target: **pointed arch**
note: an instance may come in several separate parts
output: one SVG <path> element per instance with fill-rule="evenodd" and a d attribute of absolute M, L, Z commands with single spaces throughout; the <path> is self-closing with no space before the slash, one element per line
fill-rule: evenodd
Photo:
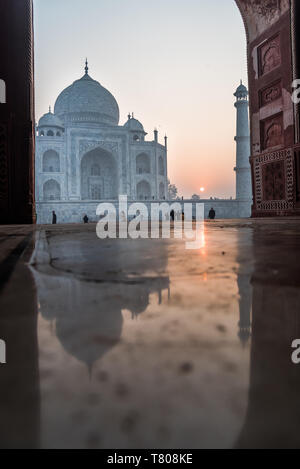
<path fill-rule="evenodd" d="M 140 200 L 150 200 L 151 196 L 151 189 L 150 185 L 148 181 L 142 180 L 144 181 L 140 181 L 137 185 L 137 199 Z"/>
<path fill-rule="evenodd" d="M 159 175 L 164 176 L 165 174 L 165 168 L 164 161 L 162 156 L 159 157 L 158 165 L 158 169 Z"/>
<path fill-rule="evenodd" d="M 140 153 L 136 158 L 136 173 L 139 174 L 150 174 L 151 172 L 151 168 L 150 159 L 149 155 L 145 153 Z"/>
<path fill-rule="evenodd" d="M 60 159 L 59 155 L 56 151 L 52 150 L 48 150 L 44 153 L 43 158 L 43 172 L 60 172 Z"/>
<path fill-rule="evenodd" d="M 60 185 L 56 180 L 52 179 L 51 179 L 47 181 L 46 181 L 43 186 L 43 197 L 44 201 L 57 201 L 61 200 L 61 189 Z"/>
<path fill-rule="evenodd" d="M 161 200 L 165 198 L 165 185 L 162 183 L 160 183 L 159 186 L 159 199 Z"/>
<path fill-rule="evenodd" d="M 98 147 L 84 155 L 81 161 L 81 196 L 82 200 L 113 200 L 117 199 L 118 193 L 118 171 L 117 164 L 113 155 L 108 151 Z"/>

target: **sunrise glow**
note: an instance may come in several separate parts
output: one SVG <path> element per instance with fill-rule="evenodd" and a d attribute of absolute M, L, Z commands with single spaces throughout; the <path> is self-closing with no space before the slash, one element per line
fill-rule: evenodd
<path fill-rule="evenodd" d="M 36 106 L 37 119 L 54 103 L 59 93 L 74 81 L 82 76 L 85 58 L 89 59 L 89 72 L 92 78 L 98 81 L 114 95 L 120 107 L 120 125 L 126 123 L 128 112 L 134 112 L 135 117 L 141 121 L 149 139 L 153 139 L 153 129 L 157 127 L 159 142 L 164 143 L 164 134 L 168 135 L 168 175 L 171 182 L 177 186 L 179 196 L 190 197 L 194 194 L 199 194 L 199 176 L 206 180 L 205 197 L 230 197 L 235 195 L 235 151 L 236 113 L 233 94 L 241 79 L 247 85 L 246 42 L 243 20 L 234 1 L 215 0 L 211 1 L 199 0 L 127 0 L 85 0 L 35 0 Z M 84 30 L 84 34 L 73 33 Z"/>

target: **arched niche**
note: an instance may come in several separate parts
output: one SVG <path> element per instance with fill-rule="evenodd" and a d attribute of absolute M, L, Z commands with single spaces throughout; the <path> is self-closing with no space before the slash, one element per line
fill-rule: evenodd
<path fill-rule="evenodd" d="M 159 186 L 159 199 L 161 200 L 165 198 L 165 185 L 162 183 L 160 183 Z"/>
<path fill-rule="evenodd" d="M 142 181 L 137 184 L 137 199 L 140 200 L 150 200 L 151 196 L 151 188 L 149 182 L 145 181 Z"/>
<path fill-rule="evenodd" d="M 116 161 L 111 153 L 101 148 L 97 148 L 84 155 L 81 161 L 81 196 L 82 200 L 113 200 L 118 198 L 118 171 Z"/>
<path fill-rule="evenodd" d="M 43 158 L 43 172 L 60 172 L 60 159 L 59 155 L 56 151 L 52 150 L 48 150 L 44 153 Z"/>
<path fill-rule="evenodd" d="M 165 168 L 164 161 L 162 156 L 159 157 L 158 165 L 158 169 L 159 175 L 164 176 L 165 174 Z"/>
<path fill-rule="evenodd" d="M 151 173 L 151 169 L 150 158 L 148 154 L 144 153 L 140 154 L 136 157 L 136 173 L 139 174 L 149 174 Z"/>
<path fill-rule="evenodd" d="M 52 179 L 45 182 L 43 188 L 43 197 L 44 201 L 57 201 L 61 200 L 61 189 L 60 185 L 56 180 Z"/>

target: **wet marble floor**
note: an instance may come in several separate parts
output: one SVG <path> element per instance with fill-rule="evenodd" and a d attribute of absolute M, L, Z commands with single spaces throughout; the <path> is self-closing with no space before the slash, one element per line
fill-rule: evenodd
<path fill-rule="evenodd" d="M 255 220 L 206 222 L 202 249 L 189 251 L 182 240 L 99 240 L 95 233 L 95 225 L 79 226 L 0 227 L 0 338 L 6 342 L 7 363 L 0 366 L 0 447 L 87 448 L 186 448 L 300 447 L 300 365 L 292 364 L 292 341 L 300 336 L 300 220 Z"/>

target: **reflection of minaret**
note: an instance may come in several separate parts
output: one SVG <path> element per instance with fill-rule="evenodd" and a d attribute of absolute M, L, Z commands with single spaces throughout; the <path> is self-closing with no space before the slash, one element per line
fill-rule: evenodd
<path fill-rule="evenodd" d="M 238 275 L 238 285 L 240 298 L 239 303 L 240 318 L 239 325 L 239 334 L 238 334 L 242 344 L 245 345 L 247 344 L 250 338 L 251 334 L 251 313 L 252 293 L 252 289 L 250 283 L 250 275 Z"/>
<path fill-rule="evenodd" d="M 248 98 L 248 89 L 241 83 L 234 95 L 236 98 L 235 106 L 237 110 L 237 131 L 235 139 L 236 143 L 236 165 L 235 169 L 236 173 L 236 200 L 250 201 L 252 198 L 252 193 L 251 174 L 249 158 L 250 158 L 250 136 L 248 110 L 249 105 Z"/>
<path fill-rule="evenodd" d="M 240 319 L 238 324 L 239 328 L 238 335 L 243 346 L 247 344 L 251 336 L 251 321 L 252 299 L 252 292 L 251 279 L 253 271 L 252 266 L 246 260 L 243 255 L 247 255 L 248 259 L 252 257 L 252 248 L 250 253 L 245 252 L 245 244 L 242 242 L 245 237 L 245 233 L 241 233 L 239 232 L 237 236 L 238 242 L 238 248 L 237 259 L 238 267 L 237 280 L 239 295 L 239 311 Z M 252 237 L 251 231 L 248 236 Z M 248 245 L 251 246 L 251 241 Z"/>

